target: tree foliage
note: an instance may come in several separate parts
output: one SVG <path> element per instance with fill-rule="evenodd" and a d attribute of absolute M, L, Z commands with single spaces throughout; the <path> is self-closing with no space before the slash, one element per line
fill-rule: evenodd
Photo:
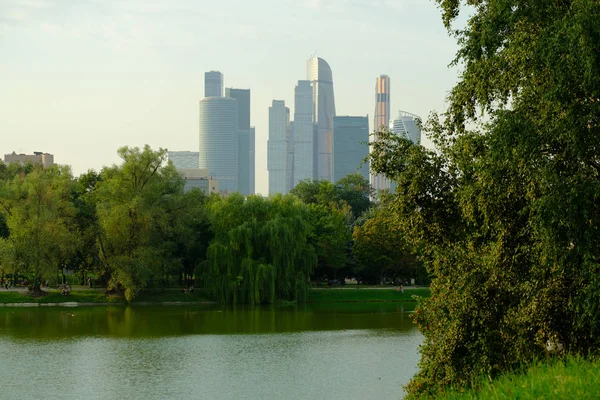
<path fill-rule="evenodd" d="M 408 245 L 401 229 L 385 208 L 381 206 L 364 223 L 355 227 L 353 233 L 353 242 L 352 253 L 357 262 L 357 266 L 355 271 L 357 279 L 361 282 L 372 284 L 383 284 L 386 280 L 403 281 L 408 278 L 414 277 L 417 262 Z"/>
<path fill-rule="evenodd" d="M 452 24 L 463 7 L 458 0 L 438 0 L 446 26 L 461 45 L 454 63 L 464 67 L 459 82 L 450 94 L 450 107 L 442 120 L 433 115 L 426 128 L 439 149 L 433 153 L 391 136 L 375 145 L 372 167 L 399 182 L 392 208 L 397 222 L 415 248 L 419 248 L 433 278 L 431 298 L 420 303 L 414 317 L 425 337 L 419 372 L 407 387 L 411 395 L 436 393 L 449 386 L 467 386 L 485 373 L 492 377 L 545 354 L 548 343 L 560 343 L 566 352 L 586 355 L 600 346 L 600 234 L 600 153 L 600 2 L 583 0 L 544 2 L 467 0 L 474 10 L 465 28 L 453 31 Z"/>
<path fill-rule="evenodd" d="M 126 298 L 130 301 L 140 289 L 144 288 L 152 277 L 176 269 L 178 260 L 172 256 L 169 238 L 173 236 L 173 220 L 171 211 L 178 206 L 178 198 L 183 193 L 183 182 L 172 165 L 166 165 L 166 150 L 160 149 L 155 151 L 146 145 L 143 149 L 125 147 L 118 149 L 118 154 L 124 161 L 122 165 L 105 168 L 102 172 L 102 180 L 98 183 L 97 194 L 100 199 L 97 204 L 97 214 L 99 226 L 98 242 L 102 264 L 111 286 L 124 289 Z"/>
<path fill-rule="evenodd" d="M 74 219 L 75 211 L 71 201 L 72 176 L 69 167 L 55 166 L 47 169 L 37 165 L 28 168 L 29 173 L 22 173 L 3 183 L 2 209 L 9 235 L 0 239 L 0 253 L 2 257 L 2 264 L 13 273 L 24 273 L 33 276 L 33 290 L 38 294 L 43 280 L 56 274 L 57 269 L 67 267 L 66 262 L 72 255 L 78 245 L 79 239 Z"/>
<path fill-rule="evenodd" d="M 316 264 L 316 253 L 309 241 L 310 227 L 307 220 L 310 209 L 294 197 L 277 195 L 271 199 L 265 199 L 259 196 L 250 196 L 246 201 L 242 195 L 235 193 L 225 198 L 213 197 L 210 206 L 210 218 L 215 237 L 208 248 L 205 278 L 207 287 L 219 301 L 229 303 L 273 303 L 275 299 L 294 300 L 302 300 L 306 298 L 309 276 Z"/>

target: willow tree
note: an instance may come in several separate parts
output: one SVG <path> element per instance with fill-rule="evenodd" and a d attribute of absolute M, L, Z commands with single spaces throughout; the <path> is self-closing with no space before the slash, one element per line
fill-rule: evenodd
<path fill-rule="evenodd" d="M 12 180 L 3 182 L 2 209 L 8 230 L 8 237 L 0 238 L 0 253 L 3 257 L 2 262 L 10 271 L 26 274 L 33 278 L 32 287 L 33 293 L 37 295 L 42 294 L 40 287 L 44 280 L 55 277 L 58 270 L 66 267 L 67 260 L 71 258 L 78 245 L 79 237 L 75 220 L 75 209 L 71 201 L 71 191 L 73 180 L 70 169 L 65 166 L 53 166 L 45 169 L 39 164 L 30 168 L 28 173 L 15 176 Z"/>
<path fill-rule="evenodd" d="M 97 184 L 97 215 L 99 227 L 98 245 L 104 273 L 108 279 L 110 286 L 124 290 L 127 300 L 131 300 L 140 289 L 144 288 L 152 276 L 159 276 L 178 269 L 177 261 L 172 256 L 169 240 L 173 229 L 171 214 L 178 197 L 183 194 L 183 181 L 173 166 L 166 163 L 166 150 L 162 149 L 155 151 L 146 145 L 143 149 L 124 147 L 117 151 L 123 161 L 121 165 L 103 169 L 100 180 Z"/>
<path fill-rule="evenodd" d="M 271 303 L 278 299 L 302 301 L 306 298 L 309 276 L 316 263 L 316 255 L 314 249 L 307 241 L 311 229 L 307 222 L 309 208 L 293 196 L 278 196 L 268 199 L 257 196 L 251 196 L 247 199 L 236 193 L 224 198 L 213 198 L 209 208 L 211 225 L 215 236 L 208 249 L 204 274 L 207 289 L 221 302 L 234 303 Z"/>
<path fill-rule="evenodd" d="M 431 298 L 422 302 L 413 315 L 425 337 L 419 371 L 408 386 L 409 395 L 435 394 L 450 386 L 467 386 L 486 375 L 491 377 L 518 367 L 559 347 L 563 352 L 586 355 L 600 346 L 600 91 L 600 2 L 585 0 L 538 2 L 514 0 L 436 0 L 443 14 L 443 22 L 460 45 L 455 64 L 463 68 L 458 83 L 449 95 L 449 109 L 440 120 L 434 116 L 426 127 L 439 149 L 434 153 L 389 136 L 375 147 L 371 167 L 399 182 L 393 207 L 396 220 L 421 254 L 433 278 Z M 471 6 L 465 28 L 456 30 L 452 25 L 466 4 Z"/>

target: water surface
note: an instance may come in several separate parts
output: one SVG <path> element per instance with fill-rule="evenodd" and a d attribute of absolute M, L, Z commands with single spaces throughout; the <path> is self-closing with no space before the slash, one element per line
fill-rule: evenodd
<path fill-rule="evenodd" d="M 422 338 L 408 317 L 411 305 L 379 303 L 375 304 L 346 304 L 269 307 L 166 306 L 0 309 L 0 391 L 2 398 L 61 399 L 392 399 L 402 398 L 401 388 L 416 371 L 417 350 Z"/>

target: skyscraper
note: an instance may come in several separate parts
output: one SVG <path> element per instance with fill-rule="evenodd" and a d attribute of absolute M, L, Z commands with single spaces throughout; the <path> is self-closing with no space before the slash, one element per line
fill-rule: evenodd
<path fill-rule="evenodd" d="M 281 100 L 273 100 L 272 105 L 269 109 L 269 124 L 268 155 L 267 165 L 269 173 L 269 196 L 278 193 L 287 194 L 289 183 L 288 178 L 289 174 L 287 170 L 288 164 L 287 160 L 288 150 L 288 144 L 290 121 L 290 110 L 285 106 L 285 102 Z"/>
<path fill-rule="evenodd" d="M 250 162 L 249 171 L 249 194 L 256 194 L 255 185 L 255 153 L 256 155 L 255 148 L 255 127 L 251 127 L 249 133 L 249 164 Z"/>
<path fill-rule="evenodd" d="M 331 68 L 326 61 L 320 58 L 314 57 L 307 61 L 307 78 L 311 83 L 313 90 L 313 100 L 314 106 L 313 121 L 316 125 L 317 139 L 316 148 L 317 154 L 316 177 L 318 179 L 332 180 L 332 157 L 333 135 L 333 119 L 335 116 L 335 105 L 333 85 Z"/>
<path fill-rule="evenodd" d="M 391 132 L 394 134 L 410 140 L 415 144 L 420 145 L 421 133 L 420 127 L 421 119 L 417 115 L 403 111 L 399 111 L 398 116 L 394 119 L 390 120 L 389 124 Z M 392 180 L 390 183 L 390 191 L 394 192 L 396 188 L 396 183 Z"/>
<path fill-rule="evenodd" d="M 348 174 L 359 172 L 368 182 L 369 178 L 369 170 L 368 163 L 362 164 L 364 159 L 368 156 L 369 150 L 368 144 L 369 136 L 369 129 L 368 116 L 336 116 L 334 119 L 333 142 L 333 182 L 335 183 Z"/>
<path fill-rule="evenodd" d="M 223 97 L 223 75 L 218 71 L 210 71 L 205 73 L 205 88 L 204 97 Z"/>
<path fill-rule="evenodd" d="M 199 104 L 199 168 L 208 168 L 210 176 L 219 181 L 219 188 L 230 193 L 238 190 L 239 156 L 238 148 L 239 144 L 238 116 L 237 103 L 235 99 L 224 97 L 204 97 Z"/>
<path fill-rule="evenodd" d="M 394 119 L 390 120 L 389 124 L 391 130 L 394 134 L 410 140 L 415 144 L 419 145 L 421 140 L 421 129 L 420 131 L 421 118 L 414 114 L 404 111 L 399 111 L 398 116 Z"/>
<path fill-rule="evenodd" d="M 168 151 L 167 156 L 169 162 L 170 160 L 177 169 L 195 169 L 199 168 L 199 152 L 183 151 Z"/>
<path fill-rule="evenodd" d="M 254 189 L 253 180 L 255 158 L 254 157 L 254 139 L 251 133 L 250 118 L 251 98 L 249 89 L 245 89 L 225 88 L 225 96 L 237 100 L 238 120 L 238 129 L 239 133 L 238 142 L 239 157 L 238 174 L 239 178 L 238 187 L 238 191 L 244 195 L 254 194 Z"/>
<path fill-rule="evenodd" d="M 375 134 L 373 138 L 374 142 L 378 140 L 377 132 L 383 129 L 390 129 L 388 124 L 391 117 L 390 112 L 390 78 L 386 75 L 381 75 L 377 78 L 375 91 L 376 95 L 375 100 L 376 104 L 374 118 L 374 128 Z M 390 180 L 381 174 L 371 174 L 370 177 L 371 184 L 375 190 L 390 189 Z"/>
<path fill-rule="evenodd" d="M 295 90 L 295 105 L 293 127 L 293 151 L 294 155 L 293 164 L 293 182 L 292 189 L 301 181 L 308 179 L 312 180 L 316 177 L 315 172 L 316 168 L 315 161 L 315 132 L 313 120 L 314 105 L 313 102 L 313 91 L 310 81 L 304 80 L 299 80 Z"/>

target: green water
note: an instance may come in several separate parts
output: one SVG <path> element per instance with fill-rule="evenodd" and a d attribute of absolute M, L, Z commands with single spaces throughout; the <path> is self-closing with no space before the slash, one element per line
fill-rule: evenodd
<path fill-rule="evenodd" d="M 384 303 L 263 307 L 171 306 L 40 308 L 0 308 L 0 399 L 278 399 L 397 399 L 402 397 L 402 387 L 416 370 L 419 345 L 423 339 L 409 319 L 410 305 Z"/>

